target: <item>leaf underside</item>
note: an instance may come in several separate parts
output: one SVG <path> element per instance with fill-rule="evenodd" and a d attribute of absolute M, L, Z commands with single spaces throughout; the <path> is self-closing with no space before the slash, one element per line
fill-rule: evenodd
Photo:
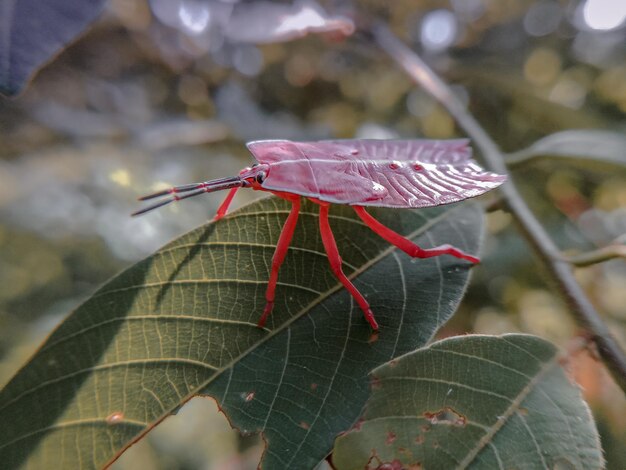
<path fill-rule="evenodd" d="M 588 408 L 582 399 L 578 387 L 569 382 L 558 362 L 557 350 L 553 345 L 537 337 L 516 334 L 498 337 L 476 336 L 455 337 L 438 342 L 382 366 L 373 371 L 372 395 L 366 406 L 366 413 L 359 426 L 337 439 L 332 460 L 338 470 L 374 468 L 384 463 L 393 463 L 399 468 L 456 469 L 561 469 L 582 470 L 603 468 L 603 460 L 597 431 Z"/>
<path fill-rule="evenodd" d="M 424 345 L 457 308 L 468 280 L 469 263 L 447 256 L 414 261 L 368 230 L 346 205 L 331 208 L 331 223 L 347 273 L 370 302 L 382 329 L 377 338 L 373 336 L 359 309 L 331 273 L 319 236 L 317 206 L 304 203 L 292 245 L 280 273 L 275 308 L 264 331 L 255 326 L 265 302 L 264 295 L 273 251 L 290 205 L 274 197 L 254 203 L 216 223 L 207 224 L 185 235 L 111 280 L 68 317 L 0 394 L 0 460 L 13 469 L 22 465 L 34 468 L 100 468 L 191 397 L 198 394 L 214 396 L 234 426 L 247 433 L 262 432 L 267 445 L 263 468 L 311 468 L 330 452 L 335 436 L 355 423 L 369 394 L 368 372 L 395 356 Z M 473 254 L 478 250 L 483 215 L 477 205 L 467 204 L 422 210 L 370 210 L 381 221 L 425 247 L 449 242 Z"/>

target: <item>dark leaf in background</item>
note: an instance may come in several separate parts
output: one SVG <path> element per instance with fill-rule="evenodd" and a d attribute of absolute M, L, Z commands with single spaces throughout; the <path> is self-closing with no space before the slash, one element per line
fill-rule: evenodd
<path fill-rule="evenodd" d="M 357 428 L 338 438 L 333 455 L 333 462 L 338 470 L 374 468 L 384 463 L 397 463 L 393 468 L 462 469 L 512 468 L 541 469 L 603 469 L 603 458 L 597 431 L 589 410 L 577 386 L 571 383 L 560 366 L 558 352 L 553 345 L 537 337 L 516 334 L 498 337 L 472 336 L 449 338 L 390 362 L 372 372 L 372 396 L 368 402 L 364 418 Z"/>
<path fill-rule="evenodd" d="M 65 320 L 30 361 L 0 393 L 0 460 L 12 469 L 24 463 L 37 469 L 52 461 L 59 468 L 99 468 L 195 394 L 213 396 L 235 426 L 245 433 L 262 432 L 267 445 L 264 468 L 312 468 L 331 451 L 335 436 L 355 423 L 369 394 L 368 372 L 378 365 L 425 344 L 456 309 L 468 282 L 469 264 L 447 256 L 414 261 L 369 230 L 348 206 L 333 206 L 330 218 L 346 271 L 371 304 L 382 329 L 374 336 L 361 311 L 331 272 L 319 235 L 317 205 L 304 203 L 293 242 L 279 276 L 276 305 L 266 330 L 255 326 L 265 304 L 264 295 L 275 245 L 289 209 L 289 203 L 270 197 L 188 233 L 110 281 Z M 482 228 L 482 213 L 478 205 L 467 204 L 418 210 L 371 210 L 380 220 L 425 247 L 449 242 L 471 253 L 477 252 Z"/>
<path fill-rule="evenodd" d="M 80 1 L 54 0 L 39 1 L 35 0 L 1 0 L 0 5 L 0 93 L 11 96 L 19 93 L 36 70 L 47 62 L 80 33 L 100 14 L 106 0 L 84 0 Z"/>

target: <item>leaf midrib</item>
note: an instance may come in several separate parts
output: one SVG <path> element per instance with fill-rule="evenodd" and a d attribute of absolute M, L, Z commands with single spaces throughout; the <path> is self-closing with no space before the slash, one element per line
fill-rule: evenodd
<path fill-rule="evenodd" d="M 486 445 L 491 444 L 494 437 L 502 429 L 514 412 L 520 409 L 521 404 L 534 389 L 547 373 L 557 364 L 559 355 L 555 352 L 551 360 L 545 362 L 538 372 L 526 386 L 525 385 L 501 416 L 485 435 L 481 437 L 476 446 L 468 452 L 463 460 L 457 465 L 456 469 L 461 470 L 466 469 L 475 459 L 480 452 L 484 449 Z M 532 356 L 530 352 L 518 345 L 508 342 L 517 347 Z M 540 456 L 543 460 L 543 456 L 539 453 Z M 531 433 L 534 440 L 534 435 Z"/>

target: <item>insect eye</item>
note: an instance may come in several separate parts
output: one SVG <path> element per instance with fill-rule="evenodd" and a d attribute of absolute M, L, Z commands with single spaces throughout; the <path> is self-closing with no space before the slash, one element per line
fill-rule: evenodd
<path fill-rule="evenodd" d="M 260 172 L 256 177 L 256 182 L 260 184 L 263 183 L 263 182 L 266 177 L 266 173 L 264 172 Z"/>

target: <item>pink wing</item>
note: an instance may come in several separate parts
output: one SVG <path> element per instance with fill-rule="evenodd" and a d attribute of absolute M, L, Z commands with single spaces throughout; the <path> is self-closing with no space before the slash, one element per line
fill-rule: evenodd
<path fill-rule="evenodd" d="M 286 191 L 335 203 L 392 207 L 427 207 L 450 203 L 477 196 L 502 184 L 507 177 L 482 170 L 472 159 L 468 140 L 344 140 L 309 142 L 296 142 L 278 140 L 250 142 L 247 146 L 258 161 L 269 165 L 269 171 L 262 187 L 272 190 Z"/>

